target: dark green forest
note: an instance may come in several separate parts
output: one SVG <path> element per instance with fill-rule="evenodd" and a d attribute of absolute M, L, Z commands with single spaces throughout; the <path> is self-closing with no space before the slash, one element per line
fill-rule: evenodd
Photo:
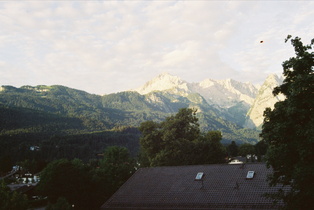
<path fill-rule="evenodd" d="M 83 160 L 88 160 L 96 157 L 97 154 L 103 152 L 104 148 L 114 145 L 123 146 L 127 147 L 134 156 L 137 152 L 139 147 L 138 139 L 140 134 L 137 129 L 125 126 L 121 126 L 110 130 L 96 131 L 89 131 L 88 126 L 84 125 L 84 120 L 72 117 L 64 117 L 58 114 L 54 114 L 22 108 L 9 108 L 0 106 L 1 119 L 0 123 L 2 129 L 0 135 L 0 154 L 3 156 L 9 155 L 15 161 L 20 161 L 24 159 L 41 159 L 49 161 L 60 158 L 79 158 Z M 40 149 L 36 151 L 31 151 L 30 146 L 38 146 Z"/>

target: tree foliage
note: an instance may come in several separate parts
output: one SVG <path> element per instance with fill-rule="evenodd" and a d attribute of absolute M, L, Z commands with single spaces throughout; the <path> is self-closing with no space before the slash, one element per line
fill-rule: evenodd
<path fill-rule="evenodd" d="M 314 60 L 314 53 L 312 49 L 314 42 L 313 38 L 310 45 L 303 45 L 299 36 L 292 39 L 289 35 L 285 41 L 291 40 L 291 43 L 294 48 L 296 56 L 284 61 L 282 65 L 285 78 L 282 85 L 273 90 L 274 95 L 282 94 L 287 98 L 283 101 L 277 102 L 273 110 L 267 108 L 264 113 L 264 124 L 261 136 L 269 146 L 267 157 L 268 164 L 275 170 L 269 180 L 272 185 L 278 184 L 289 185 L 292 187 L 290 192 L 286 194 L 278 193 L 277 197 L 284 200 L 288 209 L 313 209 L 314 191 L 314 119 L 314 76 L 313 72 Z"/>
<path fill-rule="evenodd" d="M 128 150 L 124 147 L 113 146 L 107 148 L 104 153 L 104 159 L 101 161 L 100 166 L 100 170 L 102 170 L 106 179 L 109 184 L 110 182 L 110 189 L 112 189 L 112 193 L 116 191 L 135 171 L 135 163 L 134 159 L 132 159 Z"/>
<path fill-rule="evenodd" d="M 228 154 L 230 157 L 234 157 L 238 155 L 238 151 L 239 149 L 235 141 L 232 141 L 230 145 L 227 146 L 227 150 Z"/>
<path fill-rule="evenodd" d="M 6 185 L 4 181 L 2 180 L 0 180 L 0 210 L 24 210 L 28 208 L 28 201 L 27 196 L 19 193 L 15 191 L 12 192 Z"/>
<path fill-rule="evenodd" d="M 47 196 L 50 203 L 50 208 L 53 209 L 63 208 L 67 209 L 68 207 L 67 203 L 76 208 L 74 209 L 97 209 L 135 172 L 135 162 L 131 157 L 128 150 L 123 147 L 113 146 L 106 149 L 104 153 L 104 159 L 100 161 L 100 166 L 96 168 L 89 165 L 84 164 L 81 160 L 77 159 L 70 160 L 64 159 L 55 160 L 48 164 L 46 168 L 41 173 L 41 180 L 37 186 L 37 190 L 42 196 Z"/>
<path fill-rule="evenodd" d="M 3 173 L 5 173 L 11 170 L 12 170 L 12 165 L 13 167 L 12 161 L 10 157 L 11 156 L 5 155 L 7 156 L 3 156 L 1 157 L 0 155 L 0 176 Z"/>
<path fill-rule="evenodd" d="M 61 198 L 58 198 L 57 202 L 53 204 L 51 203 L 49 203 L 45 210 L 71 210 L 71 206 L 72 207 L 67 201 L 64 197 L 59 197 Z M 74 205 L 73 207 L 75 207 Z"/>
<path fill-rule="evenodd" d="M 255 149 L 255 154 L 260 158 L 265 155 L 268 149 L 268 147 L 267 143 L 263 140 L 260 141 L 256 144 L 254 145 Z"/>
<path fill-rule="evenodd" d="M 195 109 L 181 108 L 177 114 L 166 118 L 164 122 L 158 123 L 151 121 L 143 122 L 139 128 L 142 133 L 140 140 L 142 155 L 147 157 L 150 166 L 177 165 L 200 164 L 223 162 L 224 148 L 220 142 L 222 137 L 220 132 L 217 131 L 205 133 L 201 133 L 199 127 L 198 120 Z"/>
<path fill-rule="evenodd" d="M 88 167 L 83 164 L 80 160 L 76 159 L 71 161 L 65 159 L 61 159 L 52 162 L 42 171 L 41 176 L 41 180 L 37 186 L 37 190 L 43 195 L 48 196 L 49 201 L 52 203 L 56 203 L 59 197 L 64 197 L 71 205 L 75 205 L 77 209 L 85 209 L 89 208 L 93 209 L 95 202 L 93 195 L 97 192 L 97 188 L 93 188 L 94 184 L 91 182 L 90 175 Z"/>
<path fill-rule="evenodd" d="M 241 156 L 251 155 L 255 154 L 255 150 L 254 145 L 246 143 L 245 144 L 241 144 L 239 147 L 239 153 L 237 153 Z"/>

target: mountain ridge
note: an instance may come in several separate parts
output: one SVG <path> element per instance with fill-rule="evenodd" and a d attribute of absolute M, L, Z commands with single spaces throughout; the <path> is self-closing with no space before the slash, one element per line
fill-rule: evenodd
<path fill-rule="evenodd" d="M 131 91 L 136 91 L 143 95 L 155 91 L 165 91 L 177 94 L 181 92 L 182 95 L 186 95 L 189 93 L 198 93 L 204 97 L 209 104 L 217 104 L 222 107 L 227 108 L 234 105 L 238 102 L 243 101 L 251 106 L 258 91 L 258 90 L 253 84 L 249 83 L 244 83 L 236 81 L 232 79 L 221 80 L 205 79 L 203 81 L 196 83 L 190 83 L 168 73 L 162 73 L 156 77 L 151 80 L 147 82 L 142 86 Z"/>
<path fill-rule="evenodd" d="M 210 107 L 211 111 L 222 117 L 224 119 L 235 123 L 241 126 L 253 129 L 257 128 L 259 129 L 263 121 L 263 112 L 266 107 L 273 107 L 274 103 L 284 98 L 278 96 L 273 98 L 272 93 L 273 88 L 281 84 L 283 80 L 273 73 L 266 78 L 264 84 L 259 89 L 249 82 L 244 83 L 231 79 L 219 80 L 205 79 L 200 82 L 195 82 L 191 83 L 165 72 L 150 80 L 140 87 L 132 90 L 120 92 L 136 92 L 145 97 L 136 97 L 132 99 L 134 101 L 144 100 L 146 105 L 142 101 L 140 106 L 137 101 L 137 108 L 143 106 L 147 109 L 156 109 L 163 112 L 169 113 L 174 112 L 179 107 L 183 106 L 178 104 L 180 100 L 185 100 L 184 104 L 186 105 L 190 103 L 191 107 L 198 108 L 200 112 L 205 107 Z M 32 91 L 36 94 L 45 94 L 40 97 L 46 97 L 52 92 L 56 91 L 56 86 L 60 89 L 68 88 L 67 94 L 71 94 L 81 91 L 75 95 L 80 95 L 85 101 L 83 106 L 87 106 L 94 107 L 89 103 L 97 103 L 97 109 L 105 104 L 101 98 L 108 97 L 108 98 L 120 93 L 114 93 L 101 96 L 74 89 L 59 85 L 47 86 L 46 85 L 30 86 L 25 86 L 18 88 L 11 86 L 1 86 L 0 92 L 7 91 Z M 106 106 L 112 107 L 111 103 L 106 103 Z M 66 96 L 62 95 L 55 100 Z M 129 101 L 128 107 L 132 106 Z M 72 99 L 72 103 L 77 103 Z M 76 102 L 81 103 L 80 99 Z M 120 108 L 125 109 L 125 106 Z M 115 103 L 120 103 L 116 101 Z"/>
<path fill-rule="evenodd" d="M 158 122 L 162 121 L 167 117 L 175 113 L 181 108 L 195 108 L 199 111 L 197 113 L 202 131 L 219 130 L 223 133 L 223 141 L 226 142 L 234 141 L 239 142 L 257 142 L 258 135 L 255 131 L 246 129 L 229 120 L 235 118 L 232 116 L 222 115 L 222 111 L 211 105 L 200 95 L 196 93 L 189 93 L 185 96 L 174 94 L 170 92 L 156 91 L 143 95 L 133 91 L 128 91 L 110 94 L 103 96 L 93 95 L 82 91 L 61 86 L 35 86 L 37 87 L 24 86 L 17 88 L 10 86 L 2 86 L 2 90 L 0 93 L 0 105 L 11 108 L 25 108 L 38 111 L 61 115 L 65 117 L 71 117 L 77 119 L 77 122 L 81 122 L 82 128 L 87 132 L 91 132 L 112 129 L 117 126 L 131 126 L 135 127 L 139 126 L 141 122 L 152 120 Z M 1 130 L 2 134 L 10 133 L 14 133 L 21 128 L 17 127 L 12 130 Z M 8 118 L 3 121 L 10 124 L 12 119 Z M 84 131 L 74 131 L 78 133 Z"/>
<path fill-rule="evenodd" d="M 284 99 L 280 96 L 274 97 L 272 94 L 272 90 L 278 85 L 282 84 L 283 79 L 275 74 L 271 74 L 267 77 L 262 85 L 258 87 L 249 82 L 244 83 L 231 79 L 219 80 L 215 80 L 207 78 L 199 82 L 190 83 L 168 73 L 163 73 L 147 82 L 142 87 L 132 90 L 144 95 L 156 91 L 161 91 L 183 96 L 186 96 L 192 93 L 196 93 L 203 97 L 207 102 L 209 104 L 214 106 L 219 110 L 225 112 L 225 115 L 229 115 L 229 119 L 233 117 L 233 121 L 234 121 L 242 126 L 249 128 L 258 128 L 259 130 L 263 120 L 263 112 L 266 107 L 272 107 L 278 101 Z M 234 119 L 239 117 L 239 120 Z"/>
<path fill-rule="evenodd" d="M 260 127 L 263 120 L 263 113 L 265 106 L 269 107 L 273 107 L 274 103 L 283 99 L 272 95 L 273 88 L 279 85 L 282 79 L 275 75 L 270 75 L 258 91 L 256 87 L 250 83 L 243 83 L 230 79 L 217 81 L 212 79 L 205 79 L 198 83 L 190 83 L 168 73 L 164 73 L 149 81 L 137 89 L 104 95 L 102 96 L 88 93 L 84 91 L 71 88 L 59 85 L 48 86 L 44 85 L 32 86 L 23 86 L 19 88 L 11 86 L 1 86 L 0 91 L 0 105 L 7 107 L 18 108 L 23 108 L 60 115 L 67 117 L 72 117 L 66 122 L 79 122 L 82 129 L 85 130 L 75 132 L 91 132 L 112 129 L 117 126 L 131 126 L 135 127 L 139 126 L 141 122 L 150 120 L 159 122 L 163 120 L 167 117 L 175 113 L 181 108 L 196 108 L 201 130 L 203 131 L 216 130 L 220 130 L 223 134 L 223 141 L 228 142 L 233 141 L 245 143 L 258 141 L 258 136 Z M 14 131 L 2 131 L 5 132 L 16 132 Z M 6 119 L 10 124 L 10 119 Z"/>
<path fill-rule="evenodd" d="M 48 86 L 44 85 L 32 86 L 26 85 L 19 88 L 11 86 L 0 86 L 0 154 L 18 154 L 17 159 L 24 156 L 33 155 L 27 148 L 36 144 L 42 149 L 40 153 L 43 158 L 50 160 L 57 157 L 75 158 L 79 157 L 84 159 L 93 158 L 95 154 L 103 151 L 106 147 L 116 145 L 127 147 L 134 155 L 138 154 L 140 133 L 137 128 L 142 122 L 149 121 L 161 122 L 182 108 L 193 108 L 197 109 L 196 115 L 202 132 L 217 130 L 222 131 L 222 144 L 229 144 L 234 140 L 237 144 L 248 143 L 253 144 L 259 142 L 260 124 L 263 117 L 261 113 L 266 105 L 271 107 L 277 101 L 283 99 L 272 96 L 272 89 L 280 83 L 281 79 L 274 76 L 267 78 L 257 93 L 255 87 L 249 83 L 243 83 L 230 79 L 219 81 L 206 79 L 199 83 L 189 83 L 177 77 L 164 74 L 158 77 L 159 83 L 154 85 L 154 81 L 148 81 L 144 87 L 142 94 L 136 91 L 124 91 L 100 96 L 83 91 L 59 85 Z M 73 153 L 73 147 L 77 148 L 77 153 Z M 252 101 L 253 96 L 257 96 Z"/>

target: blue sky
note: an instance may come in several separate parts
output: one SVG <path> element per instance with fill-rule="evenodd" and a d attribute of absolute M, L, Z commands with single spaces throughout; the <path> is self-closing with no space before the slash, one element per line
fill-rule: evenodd
<path fill-rule="evenodd" d="M 189 82 L 199 82 L 207 78 L 216 79 L 224 79 L 231 78 L 239 81 L 261 84 L 269 73 L 281 74 L 283 61 L 294 55 L 292 45 L 283 42 L 288 34 L 301 37 L 306 45 L 314 36 L 314 1 L 308 1 L 129 1 L 65 1 L 0 1 L 0 85 L 12 85 L 18 87 L 25 85 L 50 85 L 59 84 L 97 94 L 107 94 L 136 88 L 163 72 L 167 72 Z"/>

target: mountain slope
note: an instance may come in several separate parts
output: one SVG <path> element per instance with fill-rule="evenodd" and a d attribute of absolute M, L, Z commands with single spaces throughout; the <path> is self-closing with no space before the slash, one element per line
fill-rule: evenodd
<path fill-rule="evenodd" d="M 61 115 L 55 114 L 51 114 L 46 112 L 33 110 L 34 109 L 21 108 L 17 108 L 0 105 L 0 129 L 1 127 L 0 133 L 5 135 L 10 134 L 18 134 L 27 132 L 30 133 L 41 133 L 54 134 L 57 128 L 59 133 L 70 133 L 74 131 L 82 131 L 86 129 L 83 123 L 83 121 L 77 118 L 70 117 L 66 117 Z"/>
<path fill-rule="evenodd" d="M 273 108 L 275 103 L 281 100 L 284 100 L 284 96 L 282 95 L 273 96 L 272 91 L 273 93 L 274 88 L 280 85 L 281 85 L 283 80 L 276 75 L 272 74 L 267 77 L 265 81 L 259 90 L 259 91 L 255 99 L 253 104 L 250 109 L 247 115 L 247 118 L 245 123 L 245 127 L 252 128 L 259 127 L 262 125 L 263 121 L 263 113 L 267 107 Z"/>
<path fill-rule="evenodd" d="M 227 120 L 228 116 L 223 117 L 222 110 L 208 103 L 200 94 L 196 93 L 183 91 L 184 94 L 173 93 L 173 90 L 177 90 L 177 86 L 169 91 L 154 91 L 144 95 L 134 92 L 129 91 L 100 96 L 95 95 L 62 86 L 35 86 L 37 87 L 25 86 L 18 88 L 7 86 L 3 86 L 0 95 L 0 104 L 6 107 L 17 108 L 24 108 L 70 118 L 77 119 L 81 124 L 84 132 L 100 131 L 113 128 L 117 126 L 139 126 L 141 122 L 149 120 L 157 121 L 161 121 L 171 114 L 174 114 L 181 108 L 189 107 L 198 109 L 198 116 L 200 120 L 201 127 L 203 131 L 210 130 L 221 130 L 223 133 L 223 139 L 225 143 L 233 140 L 239 142 L 257 142 L 257 135 L 252 138 L 251 131 L 247 130 L 237 134 L 238 130 L 242 130 L 241 126 L 235 124 Z"/>
<path fill-rule="evenodd" d="M 46 86 L 42 85 L 33 87 L 29 86 L 22 86 L 21 88 L 17 88 L 10 86 L 2 86 L 2 90 L 0 93 L 0 104 L 10 107 L 16 107 L 25 108 L 56 114 L 73 117 L 80 118 L 86 126 L 92 129 L 96 129 L 105 128 L 111 126 L 98 119 L 107 117 L 106 115 L 102 110 L 101 97 L 96 95 L 86 93 L 86 92 L 62 86 L 55 85 L 53 86 Z"/>
<path fill-rule="evenodd" d="M 60 114 L 54 114 L 25 108 L 9 107 L 0 105 L 0 157 L 6 156 L 10 156 L 13 161 L 21 161 L 27 159 L 36 159 L 42 161 L 49 161 L 61 158 L 66 158 L 70 159 L 77 158 L 87 161 L 91 159 L 95 159 L 95 154 L 102 153 L 106 147 L 115 145 L 120 146 L 127 147 L 132 155 L 136 156 L 139 149 L 139 140 L 140 132 L 135 128 L 123 126 L 110 130 L 94 132 L 90 132 L 89 127 L 84 124 L 84 120 L 77 118 L 64 116 Z M 35 146 L 39 149 L 35 151 L 30 150 L 31 146 Z"/>

